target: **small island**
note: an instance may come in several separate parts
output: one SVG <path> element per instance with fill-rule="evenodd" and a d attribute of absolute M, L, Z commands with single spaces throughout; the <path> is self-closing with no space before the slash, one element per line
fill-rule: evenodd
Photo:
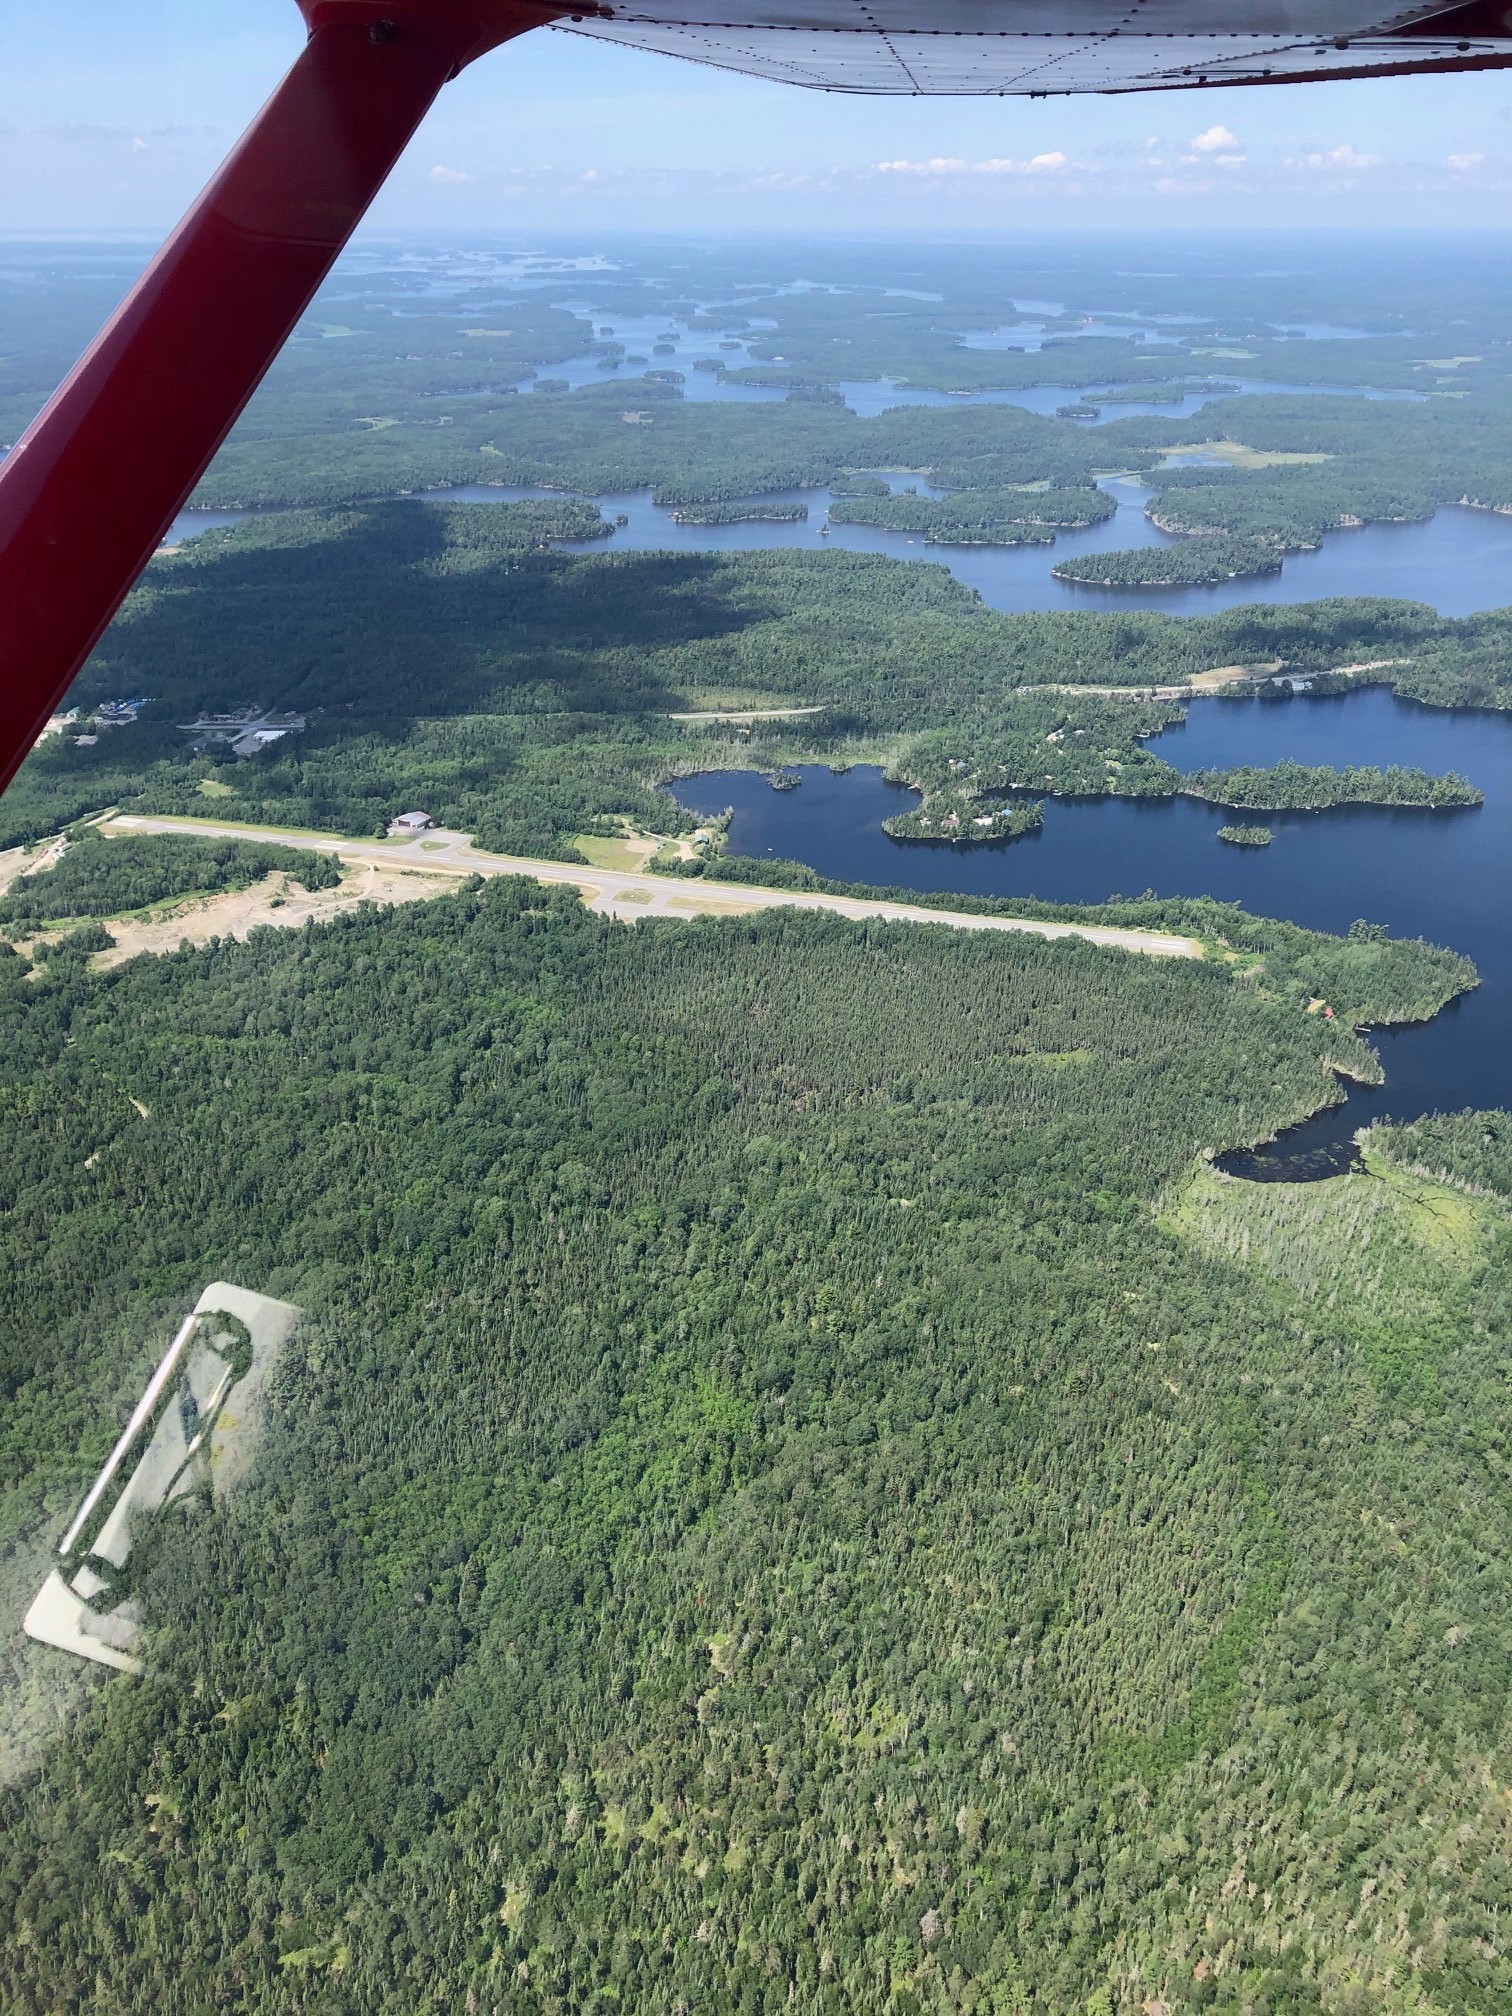
<path fill-rule="evenodd" d="M 918 808 L 883 820 L 883 830 L 895 839 L 940 842 L 960 846 L 1006 841 L 1040 830 L 1043 824 L 1043 802 L 1017 799 L 986 806 L 950 791 L 928 798 Z"/>
<path fill-rule="evenodd" d="M 1242 390 L 1237 382 L 1220 378 L 1188 376 L 1174 379 L 1129 382 L 1100 391 L 1097 396 L 1104 404 L 1143 404 L 1168 405 L 1195 396 L 1215 397 L 1236 395 Z"/>
<path fill-rule="evenodd" d="M 1060 562 L 1051 570 L 1055 578 L 1072 584 L 1099 587 L 1163 588 L 1222 584 L 1239 579 L 1280 573 L 1284 555 L 1274 546 L 1257 540 L 1195 537 L 1173 546 L 1129 549 L 1080 556 Z"/>
<path fill-rule="evenodd" d="M 718 500 L 680 505 L 670 512 L 674 523 L 698 526 L 730 525 L 749 522 L 778 523 L 806 521 L 808 514 L 807 503 L 757 499 L 744 501 Z"/>
<path fill-rule="evenodd" d="M 944 497 L 923 497 L 913 490 L 883 494 L 835 494 L 829 512 L 831 523 L 861 525 L 922 536 L 928 544 L 1013 546 L 1051 544 L 1058 529 L 1084 529 L 1113 517 L 1116 502 L 1093 484 L 954 492 Z"/>
<path fill-rule="evenodd" d="M 1272 844 L 1273 834 L 1269 827 L 1257 825 L 1240 825 L 1226 824 L 1218 829 L 1217 837 L 1220 841 L 1236 847 L 1263 848 Z"/>
<path fill-rule="evenodd" d="M 1454 772 L 1436 775 L 1408 766 L 1351 766 L 1340 769 L 1285 761 L 1268 768 L 1238 767 L 1228 770 L 1198 770 L 1184 776 L 1181 788 L 1187 794 L 1234 811 L 1298 810 L 1319 811 L 1347 805 L 1440 810 L 1481 806 L 1484 793 Z"/>

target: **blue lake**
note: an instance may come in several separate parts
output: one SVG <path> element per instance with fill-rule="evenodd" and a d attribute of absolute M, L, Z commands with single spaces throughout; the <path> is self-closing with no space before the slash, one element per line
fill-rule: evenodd
<path fill-rule="evenodd" d="M 1373 1037 L 1387 1074 L 1382 1088 L 1350 1088 L 1347 1101 L 1293 1130 L 1273 1149 L 1232 1166 L 1258 1176 L 1316 1175 L 1349 1165 L 1353 1132 L 1373 1119 L 1512 1103 L 1512 717 L 1421 708 L 1374 687 L 1337 699 L 1202 700 L 1151 746 L 1182 770 L 1247 763 L 1405 764 L 1466 775 L 1487 794 L 1479 809 L 1442 813 L 1347 808 L 1326 814 L 1268 813 L 1275 839 L 1269 849 L 1235 850 L 1214 837 L 1228 815 L 1195 801 L 1047 800 L 1041 833 L 999 845 L 969 849 L 893 840 L 881 830 L 881 820 L 912 803 L 913 794 L 866 766 L 838 775 L 821 766 L 802 768 L 800 790 L 779 793 L 752 771 L 717 772 L 680 780 L 672 789 L 678 803 L 704 817 L 734 808 L 728 844 L 732 853 L 802 860 L 826 876 L 862 883 L 1085 903 L 1144 893 L 1210 896 L 1335 933 L 1364 916 L 1399 936 L 1422 936 L 1470 955 L 1483 982 L 1426 1026 L 1378 1030 Z"/>
<path fill-rule="evenodd" d="M 1157 609 L 1175 615 L 1205 615 L 1233 606 L 1292 603 L 1335 597 L 1383 595 L 1422 601 L 1451 617 L 1512 604 L 1512 517 L 1451 505 L 1420 524 L 1379 524 L 1327 534 L 1317 551 L 1289 556 L 1277 575 L 1200 587 L 1103 589 L 1061 582 L 1051 572 L 1055 565 L 1077 555 L 1175 543 L 1153 525 L 1143 509 L 1149 491 L 1132 480 L 1109 479 L 1102 485 L 1118 506 L 1113 518 L 1086 530 L 1059 533 L 1052 547 L 931 546 L 920 537 L 863 526 L 828 523 L 831 493 L 823 489 L 778 493 L 773 501 L 805 505 L 806 520 L 706 526 L 681 524 L 645 490 L 593 499 L 610 519 L 626 518 L 607 541 L 563 542 L 562 551 L 661 550 L 696 552 L 786 549 L 866 551 L 945 568 L 991 607 L 1006 611 Z M 540 489 L 464 485 L 422 493 L 423 501 L 487 505 L 563 494 Z M 244 511 L 187 509 L 178 515 L 164 541 L 169 546 L 253 514 Z M 891 487 L 939 495 L 919 477 L 893 473 Z"/>
<path fill-rule="evenodd" d="M 1301 602 L 1339 596 L 1393 595 L 1426 602 L 1448 616 L 1512 604 L 1512 517 L 1450 506 L 1423 523 L 1373 525 L 1326 535 L 1318 551 L 1287 557 L 1279 574 L 1200 587 L 1103 589 L 1064 583 L 1051 573 L 1055 565 L 1076 555 L 1175 543 L 1152 524 L 1143 508 L 1149 492 L 1132 481 L 1108 481 L 1104 486 L 1118 506 L 1114 516 L 1097 527 L 1058 534 L 1053 546 L 930 546 L 920 536 L 828 521 L 828 490 L 782 492 L 776 501 L 806 504 L 807 520 L 711 526 L 681 525 L 645 491 L 594 499 L 608 516 L 628 518 L 609 543 L 618 548 L 685 551 L 734 551 L 766 548 L 865 551 L 944 568 L 992 607 L 1005 611 L 1155 609 L 1178 615 L 1204 615 L 1232 606 Z M 893 488 L 914 487 L 933 495 L 920 478 L 893 477 Z M 444 494 L 477 501 L 490 493 L 474 490 Z M 577 550 L 604 546 L 595 540 Z"/>

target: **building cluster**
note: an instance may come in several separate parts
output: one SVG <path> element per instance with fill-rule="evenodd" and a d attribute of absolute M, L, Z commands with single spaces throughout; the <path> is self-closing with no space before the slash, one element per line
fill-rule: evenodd
<path fill-rule="evenodd" d="M 254 757 L 286 736 L 301 731 L 307 724 L 304 716 L 291 713 L 271 713 L 252 705 L 215 713 L 203 713 L 190 723 L 180 724 L 182 732 L 193 738 L 192 747 L 202 750 L 214 744 L 227 745 L 237 759 Z"/>
<path fill-rule="evenodd" d="M 149 702 L 146 695 L 103 702 L 94 711 L 94 718 L 97 724 L 104 726 L 128 725 L 136 720 L 140 712 Z"/>

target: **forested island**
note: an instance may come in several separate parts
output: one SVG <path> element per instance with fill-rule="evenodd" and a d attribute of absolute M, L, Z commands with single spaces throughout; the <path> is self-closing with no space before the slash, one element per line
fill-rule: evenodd
<path fill-rule="evenodd" d="M 1216 537 L 1188 538 L 1173 544 L 1075 556 L 1057 563 L 1051 570 L 1057 580 L 1104 587 L 1145 586 L 1156 588 L 1213 584 L 1280 573 L 1283 562 L 1282 552 L 1260 541 Z"/>
<path fill-rule="evenodd" d="M 838 496 L 828 509 L 831 522 L 871 525 L 900 532 L 922 533 L 930 543 L 1012 545 L 1053 543 L 1055 530 L 1084 527 L 1107 520 L 1116 511 L 1115 501 L 1095 486 L 1012 490 L 956 491 L 942 498 L 924 497 L 910 490 L 892 494 L 883 485 L 880 492 L 856 491 Z"/>
<path fill-rule="evenodd" d="M 1165 467 L 1145 478 L 1157 491 L 1148 513 L 1159 528 L 1170 533 L 1274 542 L 1295 551 L 1318 545 L 1327 531 L 1355 528 L 1368 522 L 1401 522 L 1429 516 L 1433 509 L 1407 473 L 1368 476 L 1326 463 L 1234 470 L 1200 465 Z"/>
<path fill-rule="evenodd" d="M 1395 765 L 1383 770 L 1373 766 L 1349 766 L 1341 769 L 1284 762 L 1266 769 L 1240 767 L 1223 771 L 1199 770 L 1185 774 L 1181 788 L 1188 794 L 1234 810 L 1320 810 L 1351 804 L 1436 810 L 1480 806 L 1484 801 L 1482 791 L 1452 772 L 1436 776 L 1415 768 Z"/>
<path fill-rule="evenodd" d="M 751 522 L 802 522 L 808 518 L 808 505 L 802 501 L 786 502 L 774 499 L 681 504 L 670 513 L 675 523 L 695 525 L 718 525 Z"/>
<path fill-rule="evenodd" d="M 1240 387 L 1230 381 L 1199 377 L 1187 377 L 1150 383 L 1132 383 L 1101 389 L 1096 396 L 1101 404 L 1174 404 L 1196 395 L 1231 395 L 1239 392 Z"/>
<path fill-rule="evenodd" d="M 896 839 L 944 842 L 959 846 L 1003 841 L 1041 830 L 1043 823 L 1043 804 L 1016 798 L 991 804 L 949 790 L 930 792 L 919 807 L 890 817 L 883 822 L 883 830 Z"/>
<path fill-rule="evenodd" d="M 1272 830 L 1266 826 L 1246 824 L 1240 825 L 1227 824 L 1217 829 L 1217 837 L 1219 841 L 1241 848 L 1264 848 L 1272 844 L 1273 836 Z"/>

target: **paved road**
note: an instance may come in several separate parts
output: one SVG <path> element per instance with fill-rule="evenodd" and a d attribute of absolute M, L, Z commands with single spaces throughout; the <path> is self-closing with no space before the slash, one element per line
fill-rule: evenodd
<path fill-rule="evenodd" d="M 103 823 L 103 830 L 111 834 L 180 832 L 285 845 L 339 856 L 347 864 L 414 870 L 431 875 L 523 875 L 543 883 L 576 886 L 592 908 L 630 920 L 659 916 L 752 912 L 771 907 L 818 909 L 853 918 L 943 925 L 962 930 L 1021 932 L 1048 938 L 1077 937 L 1126 950 L 1163 956 L 1198 958 L 1204 956 L 1198 940 L 1173 934 L 1103 926 L 987 916 L 928 908 L 901 902 L 752 886 L 490 854 L 476 848 L 468 835 L 438 828 L 412 839 L 356 840 L 337 835 L 285 832 L 220 821 L 124 814 Z"/>

